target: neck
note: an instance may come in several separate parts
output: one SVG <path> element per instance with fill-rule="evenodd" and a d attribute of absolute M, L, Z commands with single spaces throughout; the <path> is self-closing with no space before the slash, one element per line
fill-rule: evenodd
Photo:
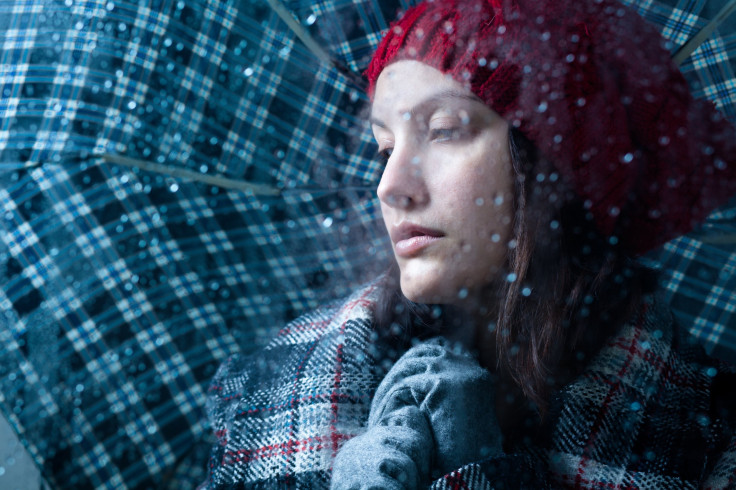
<path fill-rule="evenodd" d="M 452 341 L 459 342 L 467 349 L 475 354 L 482 366 L 492 372 L 496 371 L 496 350 L 495 329 L 498 312 L 498 306 L 494 303 L 490 309 L 487 301 L 494 296 L 488 293 L 483 302 L 480 298 L 467 299 L 461 304 L 445 306 L 445 320 L 442 335 Z"/>

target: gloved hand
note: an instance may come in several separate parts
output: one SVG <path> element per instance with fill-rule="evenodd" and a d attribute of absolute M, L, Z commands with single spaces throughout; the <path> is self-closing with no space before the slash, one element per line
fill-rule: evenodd
<path fill-rule="evenodd" d="M 350 440 L 340 449 L 334 464 L 331 488 L 335 490 L 409 489 L 427 486 L 431 480 L 456 469 L 465 464 L 502 453 L 500 428 L 495 415 L 493 382 L 491 374 L 480 366 L 474 358 L 466 352 L 451 350 L 443 339 L 434 339 L 409 350 L 398 360 L 378 387 L 372 403 L 367 432 Z"/>

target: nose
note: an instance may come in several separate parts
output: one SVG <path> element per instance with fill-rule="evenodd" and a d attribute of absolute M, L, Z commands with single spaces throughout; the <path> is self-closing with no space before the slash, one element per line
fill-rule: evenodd
<path fill-rule="evenodd" d="M 420 206 L 428 201 L 428 194 L 423 174 L 422 155 L 411 145 L 396 146 L 388 160 L 377 189 L 377 196 L 382 203 L 390 207 L 405 209 L 412 207 Z"/>

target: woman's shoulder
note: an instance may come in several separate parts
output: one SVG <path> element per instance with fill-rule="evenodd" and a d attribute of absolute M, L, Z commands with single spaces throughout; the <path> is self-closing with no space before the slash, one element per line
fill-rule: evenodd
<path fill-rule="evenodd" d="M 581 480 L 596 481 L 611 478 L 622 484 L 628 481 L 649 481 L 652 487 L 683 487 L 708 483 L 720 488 L 716 480 L 719 474 L 736 472 L 733 448 L 736 419 L 736 399 L 724 386 L 733 386 L 734 370 L 732 365 L 710 357 L 675 319 L 660 294 L 646 297 L 637 313 L 614 335 L 591 361 L 583 373 L 558 393 L 550 444 L 550 460 L 555 479 L 561 483 Z"/>
<path fill-rule="evenodd" d="M 698 340 L 689 333 L 685 325 L 681 324 L 673 314 L 662 291 L 645 296 L 636 312 L 606 344 L 590 365 L 588 370 L 615 376 L 619 378 L 629 372 L 640 376 L 643 370 L 651 375 L 646 378 L 669 379 L 680 379 L 692 377 L 698 380 L 711 378 L 718 373 L 727 374 L 736 372 L 734 365 L 708 355 Z"/>
<path fill-rule="evenodd" d="M 317 348 L 318 344 L 337 345 L 346 340 L 346 334 L 351 341 L 357 341 L 356 336 L 366 335 L 372 322 L 374 305 L 381 286 L 373 282 L 363 286 L 350 295 L 323 305 L 302 315 L 283 326 L 265 347 L 248 354 L 235 354 L 223 362 L 214 378 L 215 382 L 236 383 L 245 375 L 250 379 L 253 371 L 260 372 L 264 367 L 266 372 L 273 373 L 275 368 L 283 366 L 286 359 L 305 354 Z M 271 358 L 275 363 L 265 362 Z"/>
<path fill-rule="evenodd" d="M 377 281 L 366 285 L 348 297 L 310 312 L 287 324 L 266 347 L 247 356 L 235 355 L 223 363 L 214 378 L 208 393 L 208 415 L 217 440 L 210 462 L 210 475 L 205 487 L 212 488 L 238 482 L 276 484 L 290 478 L 295 482 L 302 478 L 316 489 L 320 482 L 329 483 L 328 471 L 340 443 L 360 431 L 368 414 L 371 397 L 380 379 L 381 371 L 375 349 L 376 337 L 372 327 L 373 310 L 380 291 L 381 284 Z"/>

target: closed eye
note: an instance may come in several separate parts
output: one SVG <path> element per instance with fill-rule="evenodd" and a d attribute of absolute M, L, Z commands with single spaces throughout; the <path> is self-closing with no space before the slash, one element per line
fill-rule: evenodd
<path fill-rule="evenodd" d="M 434 129 L 430 129 L 429 133 L 429 137 L 430 141 L 439 142 L 447 142 L 456 140 L 460 138 L 461 134 L 461 128 L 436 128 Z"/>
<path fill-rule="evenodd" d="M 385 149 L 380 149 L 377 153 L 377 159 L 384 165 L 386 165 L 389 159 L 393 152 L 393 148 L 383 148 Z"/>

